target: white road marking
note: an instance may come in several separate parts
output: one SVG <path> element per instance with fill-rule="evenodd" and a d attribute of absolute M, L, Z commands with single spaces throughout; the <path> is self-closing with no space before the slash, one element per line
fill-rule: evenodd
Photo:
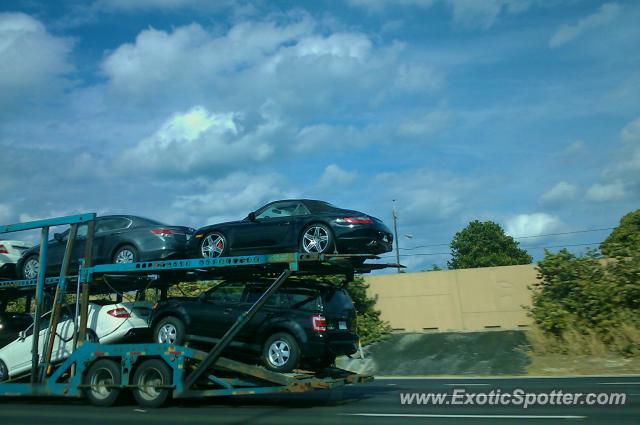
<path fill-rule="evenodd" d="M 599 382 L 598 385 L 640 385 L 640 382 Z"/>
<path fill-rule="evenodd" d="M 146 413 L 146 410 L 140 409 L 134 409 L 135 413 L 136 412 Z"/>
<path fill-rule="evenodd" d="M 587 416 L 565 415 L 483 415 L 461 414 L 456 415 L 454 414 L 401 414 L 369 413 L 340 413 L 341 416 L 354 416 L 377 417 L 401 417 L 424 418 L 472 418 L 495 419 L 583 419 Z"/>
<path fill-rule="evenodd" d="M 388 386 L 397 386 L 397 384 L 385 384 Z"/>
<path fill-rule="evenodd" d="M 443 385 L 450 386 L 488 386 L 491 384 L 485 383 L 447 383 Z"/>
<path fill-rule="evenodd" d="M 562 379 L 585 378 L 598 378 L 602 379 L 621 378 L 626 378 L 630 377 L 634 378 L 638 378 L 639 374 L 622 374 L 620 375 L 573 375 L 551 376 L 515 376 L 511 375 L 501 376 L 460 376 L 450 375 L 452 376 L 441 375 L 427 376 L 401 375 L 393 376 L 395 375 L 373 376 L 377 380 L 467 380 L 471 379 L 486 380 L 519 380 L 542 379 Z"/>

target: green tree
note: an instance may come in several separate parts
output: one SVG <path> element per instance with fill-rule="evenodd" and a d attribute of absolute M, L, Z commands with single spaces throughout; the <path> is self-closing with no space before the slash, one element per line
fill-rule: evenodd
<path fill-rule="evenodd" d="M 452 258 L 448 263 L 449 269 L 457 269 L 529 264 L 534 260 L 527 252 L 519 247 L 519 243 L 505 233 L 501 226 L 491 221 L 481 222 L 475 219 L 464 229 L 456 233 L 450 245 Z"/>
<path fill-rule="evenodd" d="M 640 254 L 640 208 L 623 216 L 619 224 L 605 240 L 601 243 L 600 248 L 602 254 L 608 257 L 626 257 Z"/>

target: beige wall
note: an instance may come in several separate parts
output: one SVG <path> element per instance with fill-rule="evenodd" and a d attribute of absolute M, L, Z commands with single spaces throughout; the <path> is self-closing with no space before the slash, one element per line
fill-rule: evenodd
<path fill-rule="evenodd" d="M 401 331 L 457 330 L 512 329 L 526 328 L 530 322 L 523 307 L 531 304 L 531 295 L 528 287 L 537 281 L 535 265 L 522 265 L 473 269 L 366 276 L 365 280 L 370 285 L 369 294 L 378 296 L 377 306 L 382 311 L 382 319 L 388 321 L 394 330 Z"/>

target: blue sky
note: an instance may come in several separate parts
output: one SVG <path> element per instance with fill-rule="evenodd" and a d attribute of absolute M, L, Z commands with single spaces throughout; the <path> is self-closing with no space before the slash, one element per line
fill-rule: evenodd
<path fill-rule="evenodd" d="M 446 263 L 447 242 L 472 219 L 494 220 L 515 238 L 613 227 L 640 204 L 640 4 L 634 1 L 438 0 L 253 1 L 155 0 L 38 1 L 1 2 L 0 8 L 0 223 L 82 212 L 131 213 L 194 227 L 239 218 L 268 201 L 288 197 L 311 197 L 367 212 L 392 224 L 393 199 L 399 215 L 400 238 L 402 260 L 412 271 Z M 608 230 L 518 239 L 539 260 L 543 248 L 601 242 Z M 583 245 L 569 248 L 582 253 Z"/>

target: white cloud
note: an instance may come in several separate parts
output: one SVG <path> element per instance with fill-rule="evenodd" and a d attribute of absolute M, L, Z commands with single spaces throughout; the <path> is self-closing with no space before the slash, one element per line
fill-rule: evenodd
<path fill-rule="evenodd" d="M 331 164 L 326 166 L 324 171 L 318 181 L 318 186 L 323 187 L 332 187 L 334 188 L 350 184 L 356 181 L 357 177 L 357 172 L 353 171 L 348 171 L 343 169 L 335 164 Z"/>
<path fill-rule="evenodd" d="M 0 13 L 0 107 L 5 107 L 14 102 L 38 99 L 45 95 L 50 94 L 67 82 L 64 78 L 73 68 L 68 59 L 73 44 L 70 39 L 58 37 L 49 34 L 41 22 L 25 14 L 19 13 Z"/>
<path fill-rule="evenodd" d="M 506 225 L 506 233 L 512 237 L 533 236 L 547 234 L 555 231 L 559 229 L 561 225 L 561 221 L 558 217 L 544 213 L 534 213 L 530 214 L 519 214 L 507 220 Z"/>
<path fill-rule="evenodd" d="M 581 19 L 576 23 L 572 25 L 566 24 L 561 26 L 553 35 L 549 41 L 549 45 L 552 49 L 563 45 L 573 40 L 581 35 L 588 30 L 602 26 L 610 22 L 618 16 L 621 8 L 617 3 L 605 3 L 596 12 L 586 17 Z"/>
<path fill-rule="evenodd" d="M 0 224 L 6 225 L 7 224 L 12 224 L 8 222 L 13 216 L 12 208 L 9 204 L 1 203 L 0 204 Z"/>
<path fill-rule="evenodd" d="M 606 202 L 622 200 L 627 197 L 627 192 L 624 183 L 618 180 L 611 183 L 597 183 L 591 186 L 587 191 L 585 195 L 585 200 L 593 202 Z"/>
<path fill-rule="evenodd" d="M 576 185 L 573 185 L 564 181 L 561 181 L 542 195 L 540 201 L 545 204 L 552 204 L 570 201 L 575 199 L 578 195 L 579 189 Z"/>
<path fill-rule="evenodd" d="M 230 0 L 217 0 L 214 2 L 207 0 L 137 0 L 133 1 L 129 0 L 98 0 L 93 7 L 99 10 L 112 11 L 132 12 L 142 10 L 174 10 L 187 7 L 192 8 L 206 8 L 214 4 L 218 7 L 226 6 L 233 2 Z"/>
<path fill-rule="evenodd" d="M 428 113 L 418 119 L 414 119 L 406 120 L 399 124 L 398 129 L 398 133 L 403 136 L 416 137 L 420 137 L 431 136 L 448 127 L 451 123 L 453 119 L 453 114 L 447 110 L 436 110 Z"/>
<path fill-rule="evenodd" d="M 500 15 L 504 12 L 511 14 L 517 14 L 522 12 L 529 8 L 532 2 L 531 0 L 445 0 L 453 10 L 453 21 L 456 26 L 466 29 L 482 29 L 486 30 L 494 25 Z"/>
<path fill-rule="evenodd" d="M 203 180 L 199 182 L 197 194 L 178 196 L 172 204 L 172 210 L 179 211 L 182 216 L 189 217 L 192 222 L 194 217 L 199 218 L 202 223 L 208 223 L 212 224 L 218 222 L 243 219 L 247 214 L 266 203 L 274 200 L 295 197 L 297 193 L 289 188 L 284 178 L 278 174 L 273 173 L 259 175 L 242 172 L 235 172 L 223 178 L 214 180 Z"/>
<path fill-rule="evenodd" d="M 362 8 L 372 12 L 380 12 L 389 7 L 396 7 L 400 6 L 409 7 L 417 7 L 427 9 L 431 7 L 435 2 L 435 0 L 346 0 L 350 5 Z"/>
<path fill-rule="evenodd" d="M 640 142 L 640 116 L 634 120 L 630 122 L 621 130 L 620 137 L 623 142 L 631 143 L 634 142 Z"/>
<path fill-rule="evenodd" d="M 273 147 L 263 140 L 280 126 L 276 121 L 268 121 L 251 131 L 244 131 L 238 123 L 238 117 L 232 113 L 210 113 L 205 107 L 195 107 L 186 112 L 174 114 L 151 136 L 141 141 L 134 147 L 124 152 L 120 160 L 119 167 L 123 170 L 137 174 L 146 171 L 171 178 L 176 174 L 183 175 L 194 173 L 221 175 L 223 170 L 237 167 L 246 163 L 263 161 L 273 155 Z"/>
<path fill-rule="evenodd" d="M 585 142 L 582 140 L 577 140 L 572 143 L 568 145 L 565 149 L 563 153 L 568 156 L 575 156 L 580 154 L 584 152 L 585 150 Z"/>

